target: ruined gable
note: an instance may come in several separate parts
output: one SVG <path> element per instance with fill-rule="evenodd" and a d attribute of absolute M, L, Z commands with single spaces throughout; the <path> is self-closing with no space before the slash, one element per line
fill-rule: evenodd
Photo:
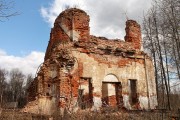
<path fill-rule="evenodd" d="M 45 114 L 52 114 L 58 110 L 64 111 L 64 107 L 70 111 L 75 111 L 79 109 L 98 109 L 102 107 L 116 107 L 120 109 L 124 108 L 129 109 L 154 109 L 157 103 L 154 74 L 153 66 L 151 58 L 147 56 L 148 55 L 141 50 L 141 36 L 140 25 L 135 21 L 129 19 L 126 23 L 126 32 L 125 41 L 118 39 L 110 40 L 104 37 L 97 37 L 89 34 L 89 16 L 82 10 L 75 8 L 64 10 L 56 19 L 50 34 L 50 40 L 46 52 L 44 61 L 35 79 L 36 80 L 29 89 L 29 102 L 24 110 L 24 111 L 35 112 L 39 112 Z M 36 87 L 35 91 L 31 92 L 32 86 Z"/>

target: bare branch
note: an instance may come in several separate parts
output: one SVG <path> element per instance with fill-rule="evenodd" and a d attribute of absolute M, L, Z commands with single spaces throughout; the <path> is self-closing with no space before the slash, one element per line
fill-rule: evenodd
<path fill-rule="evenodd" d="M 15 11 L 14 13 L 14 2 L 13 1 L 9 2 L 7 2 L 4 0 L 0 0 L 0 21 L 8 20 L 9 18 L 14 16 L 19 15 L 19 13 Z"/>

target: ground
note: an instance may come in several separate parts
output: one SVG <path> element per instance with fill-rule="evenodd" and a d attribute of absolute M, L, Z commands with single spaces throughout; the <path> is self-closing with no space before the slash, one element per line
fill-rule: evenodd
<path fill-rule="evenodd" d="M 55 114 L 51 116 L 35 115 L 37 114 L 24 113 L 18 111 L 20 110 L 3 110 L 1 114 L 0 115 L 0 120 L 106 120 L 104 119 L 113 120 L 178 120 L 180 114 L 172 112 L 172 111 L 159 110 L 153 111 L 120 111 L 116 109 L 111 108 L 107 108 L 100 111 L 91 111 L 85 110 L 83 111 L 79 111 L 76 113 L 69 114 L 67 111 L 64 115 L 65 116 L 60 116 L 56 114 Z"/>

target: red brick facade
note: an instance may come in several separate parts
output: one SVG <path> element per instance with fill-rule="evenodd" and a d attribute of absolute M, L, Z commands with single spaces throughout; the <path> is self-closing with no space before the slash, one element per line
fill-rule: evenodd
<path fill-rule="evenodd" d="M 130 89 L 131 80 L 135 80 L 137 85 L 134 95 L 140 102 L 136 103 L 142 108 L 153 108 L 157 104 L 155 86 L 153 66 L 151 60 L 141 49 L 141 36 L 140 25 L 136 22 L 132 20 L 128 20 L 126 23 L 126 32 L 125 41 L 118 39 L 110 40 L 104 37 L 98 37 L 91 35 L 90 36 L 89 17 L 86 12 L 75 8 L 64 10 L 56 19 L 50 34 L 50 40 L 46 51 L 45 60 L 35 79 L 36 81 L 37 89 L 36 93 L 32 92 L 32 85 L 29 89 L 29 94 L 30 100 L 38 99 L 38 106 L 42 113 L 47 114 L 53 113 L 54 108 L 62 109 L 63 107 L 73 111 L 75 108 L 84 109 L 88 108 L 95 109 L 102 107 L 106 104 L 116 107 L 116 106 L 124 107 L 128 109 L 133 109 L 131 102 L 130 104 L 132 91 Z M 26 111 L 30 111 L 31 104 L 27 107 Z M 45 106 L 48 110 L 43 109 Z M 35 99 L 32 99 L 33 95 Z"/>

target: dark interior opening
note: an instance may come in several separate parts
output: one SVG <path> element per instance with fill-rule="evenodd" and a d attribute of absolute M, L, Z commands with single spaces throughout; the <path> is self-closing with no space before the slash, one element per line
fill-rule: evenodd
<path fill-rule="evenodd" d="M 46 92 L 46 96 L 49 96 L 51 94 L 47 93 Z"/>
<path fill-rule="evenodd" d="M 108 84 L 112 84 L 115 88 L 115 92 L 114 90 L 115 94 L 115 97 L 116 105 L 118 108 L 123 107 L 123 103 L 122 90 L 122 86 L 120 82 L 103 82 L 102 87 L 102 92 L 103 96 L 102 97 L 102 106 L 104 107 L 111 106 L 113 105 L 109 104 L 111 95 L 110 97 L 108 94 L 109 92 L 108 85 Z"/>
<path fill-rule="evenodd" d="M 88 90 L 88 93 L 84 93 L 84 89 L 79 89 L 78 92 L 78 104 L 81 109 L 91 108 L 93 104 L 93 92 L 92 79 L 90 78 L 82 77 L 80 81 L 80 85 L 81 87 L 81 83 L 87 83 L 87 89 L 85 90 Z"/>
<path fill-rule="evenodd" d="M 81 89 L 78 89 L 78 106 L 82 109 L 84 109 L 85 108 L 83 104 L 83 91 L 85 90 Z"/>
<path fill-rule="evenodd" d="M 138 101 L 137 90 L 137 80 L 130 80 L 130 101 L 131 105 L 135 105 Z"/>

